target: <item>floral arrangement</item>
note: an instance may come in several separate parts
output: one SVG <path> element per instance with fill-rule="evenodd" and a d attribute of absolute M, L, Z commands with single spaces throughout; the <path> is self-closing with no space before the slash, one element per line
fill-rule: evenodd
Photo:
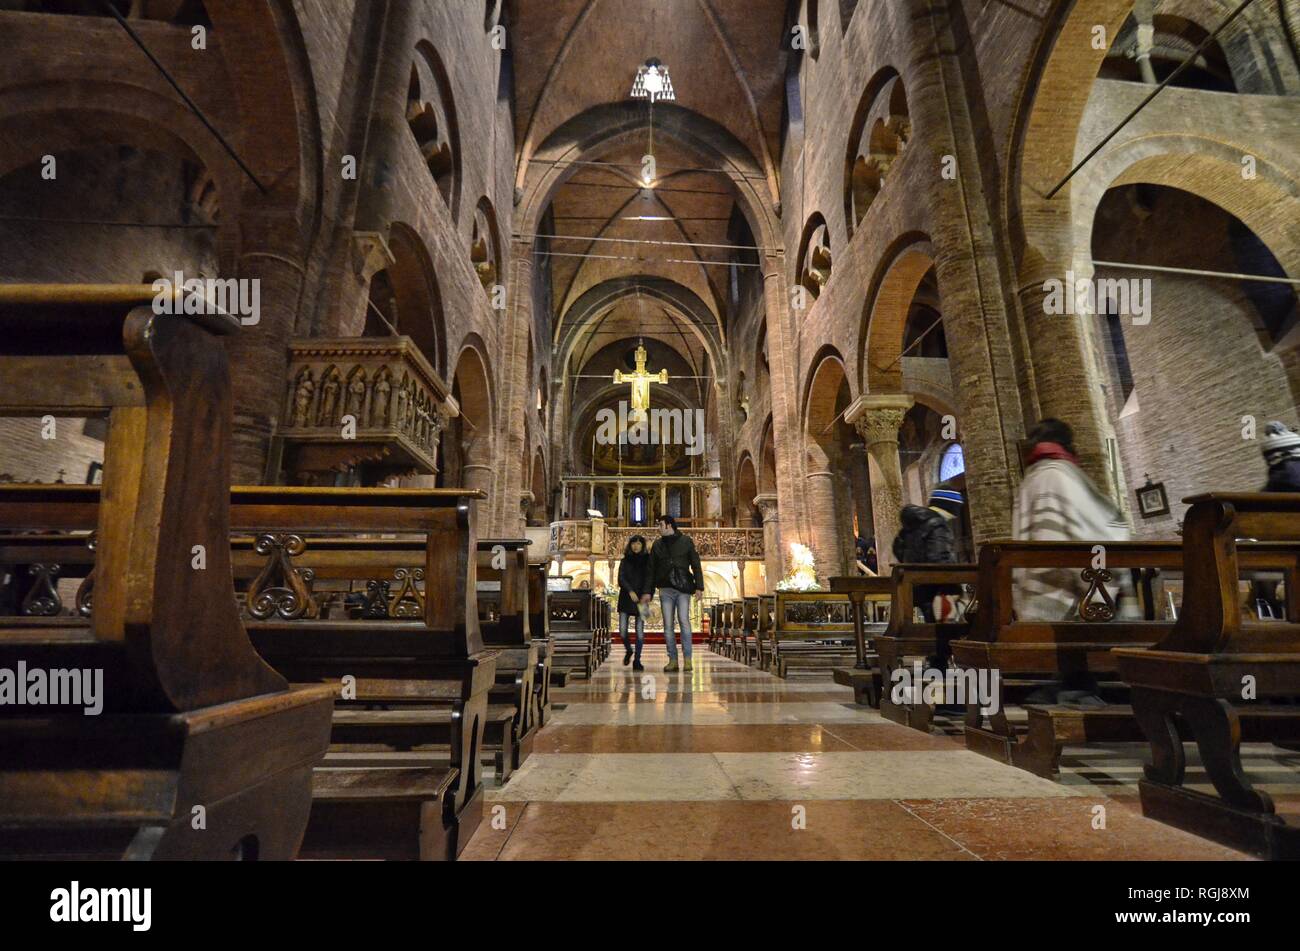
<path fill-rule="evenodd" d="M 791 544 L 790 566 L 786 577 L 775 586 L 777 591 L 797 592 L 818 591 L 822 588 L 817 580 L 814 554 L 809 547 L 796 542 Z"/>

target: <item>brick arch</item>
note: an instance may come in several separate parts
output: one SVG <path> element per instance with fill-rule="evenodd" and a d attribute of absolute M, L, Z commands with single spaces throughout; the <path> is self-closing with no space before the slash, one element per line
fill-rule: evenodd
<path fill-rule="evenodd" d="M 760 458 L 761 464 L 758 469 L 758 485 L 760 494 L 777 494 L 777 484 L 773 417 L 769 414 L 763 428 L 763 434 L 760 444 Z"/>
<path fill-rule="evenodd" d="M 433 264 L 426 245 L 414 228 L 402 222 L 395 222 L 390 229 L 390 247 L 395 261 L 382 273 L 387 274 L 397 302 L 396 327 L 399 332 L 412 338 L 437 373 L 446 374 L 446 326 L 439 288 Z"/>
<path fill-rule="evenodd" d="M 452 384 L 460 404 L 462 427 L 467 421 L 473 430 L 473 437 L 466 458 L 466 464 L 492 464 L 493 421 L 495 404 L 491 374 L 486 345 L 475 335 L 469 335 L 458 357 Z"/>
<path fill-rule="evenodd" d="M 803 406 L 805 443 L 811 461 L 815 464 L 828 464 L 835 452 L 834 424 L 838 413 L 836 405 L 842 387 L 849 379 L 844 359 L 836 349 L 828 346 L 822 349 L 811 364 Z"/>
<path fill-rule="evenodd" d="M 883 176 L 871 165 L 870 154 L 877 151 L 891 159 L 897 157 L 910 134 L 910 113 L 905 85 L 899 72 L 891 65 L 880 69 L 867 83 L 857 105 L 847 141 L 843 189 L 846 235 L 851 237 L 882 184 Z M 906 120 L 909 124 L 905 130 L 899 126 L 898 120 Z"/>
<path fill-rule="evenodd" d="M 909 312 L 921 283 L 935 263 L 934 248 L 925 235 L 908 235 L 895 244 L 893 254 L 883 257 L 884 263 L 864 306 L 862 341 L 862 392 L 874 394 L 902 392 L 903 387 L 901 357 L 904 333 Z"/>
<path fill-rule="evenodd" d="M 743 527 L 753 525 L 759 513 L 752 500 L 759 494 L 756 468 L 752 457 L 747 450 L 742 455 L 736 470 L 736 524 Z"/>
<path fill-rule="evenodd" d="M 1071 196 L 1073 217 L 1076 223 L 1076 248 L 1090 256 L 1093 223 L 1098 207 L 1108 190 L 1130 184 L 1150 184 L 1175 188 L 1194 194 L 1232 214 L 1250 229 L 1267 245 L 1290 278 L 1300 278 L 1300 181 L 1262 156 L 1255 156 L 1257 177 L 1251 181 L 1243 178 L 1240 147 L 1199 136 L 1165 135 L 1141 137 L 1099 154 Z"/>

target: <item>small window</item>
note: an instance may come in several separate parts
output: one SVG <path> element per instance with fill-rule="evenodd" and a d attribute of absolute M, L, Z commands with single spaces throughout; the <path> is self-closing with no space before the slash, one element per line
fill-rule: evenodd
<path fill-rule="evenodd" d="M 965 473 L 964 451 L 960 443 L 954 443 L 945 450 L 940 460 L 939 475 L 939 481 L 944 482 L 955 478 Z"/>
<path fill-rule="evenodd" d="M 637 493 L 632 496 L 631 503 L 631 520 L 633 525 L 641 526 L 645 524 L 646 514 L 646 500 L 644 494 Z"/>

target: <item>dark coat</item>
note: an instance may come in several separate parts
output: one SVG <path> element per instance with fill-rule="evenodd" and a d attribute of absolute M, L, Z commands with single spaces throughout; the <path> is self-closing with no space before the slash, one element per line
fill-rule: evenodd
<path fill-rule="evenodd" d="M 690 537 L 678 531 L 675 534 L 657 539 L 651 549 L 652 575 L 655 588 L 675 588 L 670 579 L 670 567 L 675 566 L 689 572 L 693 585 L 685 593 L 690 594 L 697 590 L 704 591 L 704 579 L 700 560 L 693 541 Z"/>
<path fill-rule="evenodd" d="M 956 562 L 954 539 L 947 519 L 932 509 L 909 504 L 902 510 L 900 531 L 893 544 L 893 554 L 897 563 L 908 564 L 943 564 Z"/>
<path fill-rule="evenodd" d="M 617 609 L 620 614 L 634 615 L 638 612 L 637 603 L 642 596 L 648 594 L 653 595 L 654 589 L 649 551 L 644 549 L 639 555 L 626 551 L 619 567 L 617 580 L 619 591 Z"/>
<path fill-rule="evenodd" d="M 1287 459 L 1279 464 L 1268 468 L 1268 480 L 1263 492 L 1300 492 L 1300 459 Z"/>

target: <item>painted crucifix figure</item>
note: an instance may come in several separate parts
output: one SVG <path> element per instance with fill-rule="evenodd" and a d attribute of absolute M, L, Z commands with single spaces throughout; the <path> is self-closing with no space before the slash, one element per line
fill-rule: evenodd
<path fill-rule="evenodd" d="M 635 352 L 636 371 L 631 374 L 625 374 L 619 370 L 614 370 L 614 384 L 631 383 L 631 412 L 629 419 L 636 421 L 646 419 L 650 405 L 650 387 L 652 383 L 667 384 L 669 380 L 668 372 L 664 370 L 654 373 L 647 372 L 646 365 L 648 354 L 641 342 Z"/>

